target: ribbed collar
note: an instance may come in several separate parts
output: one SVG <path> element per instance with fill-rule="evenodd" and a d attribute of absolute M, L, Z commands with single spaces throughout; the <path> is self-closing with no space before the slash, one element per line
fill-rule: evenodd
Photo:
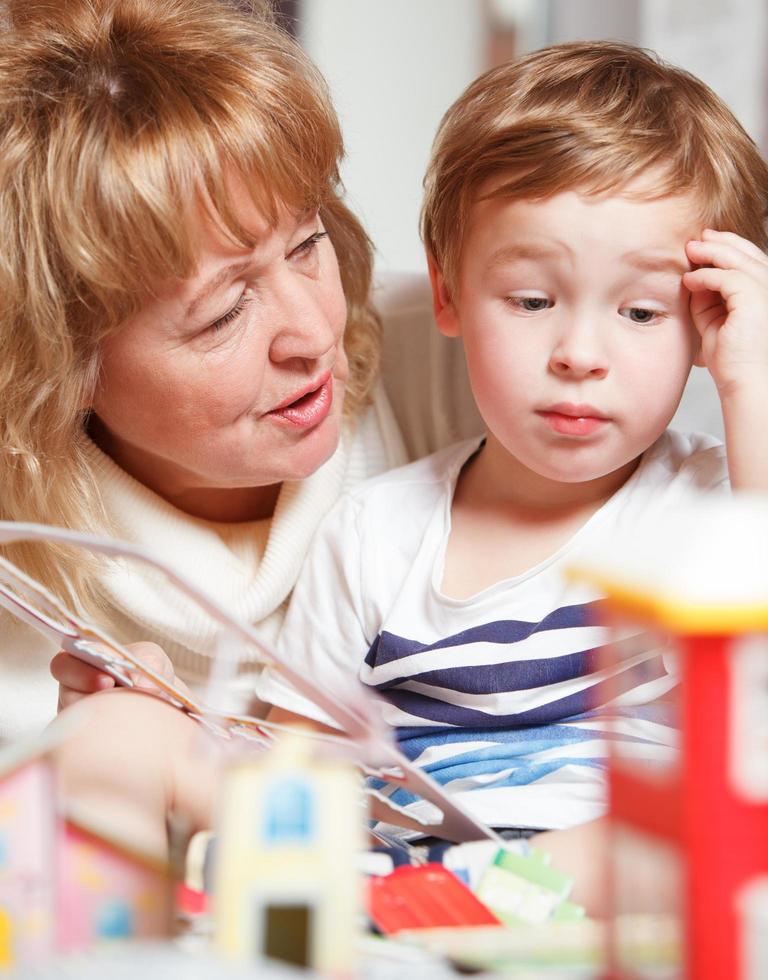
<path fill-rule="evenodd" d="M 220 525 L 186 515 L 125 472 L 90 440 L 86 448 L 115 535 L 138 545 L 159 556 L 191 578 L 234 615 L 254 625 L 265 619 L 283 603 L 293 586 L 317 525 L 339 496 L 344 484 L 349 454 L 349 441 L 346 434 L 332 458 L 307 479 L 283 484 L 270 526 L 266 549 L 255 576 L 237 558 L 217 532 Z M 164 584 L 158 575 L 133 563 L 117 562 L 104 577 L 105 588 L 116 609 L 147 629 L 147 636 L 160 636 L 202 654 L 213 654 L 216 626 L 205 613 Z M 252 522 L 236 525 L 245 540 L 255 530 Z M 233 540 L 232 525 L 227 525 L 228 539 Z"/>

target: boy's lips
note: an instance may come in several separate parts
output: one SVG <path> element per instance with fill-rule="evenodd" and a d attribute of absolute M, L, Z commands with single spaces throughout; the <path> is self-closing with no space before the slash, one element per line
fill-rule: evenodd
<path fill-rule="evenodd" d="M 331 372 L 327 371 L 319 378 L 300 389 L 273 409 L 265 414 L 269 417 L 300 428 L 311 428 L 317 425 L 325 419 L 331 410 L 333 399 L 333 380 Z"/>
<path fill-rule="evenodd" d="M 591 435 L 609 423 L 611 419 L 596 408 L 588 404 L 563 402 L 549 406 L 536 412 L 557 434 L 572 436 L 587 436 Z"/>

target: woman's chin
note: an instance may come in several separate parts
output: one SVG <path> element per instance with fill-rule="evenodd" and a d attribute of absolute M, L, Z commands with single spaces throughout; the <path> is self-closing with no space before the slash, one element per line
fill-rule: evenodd
<path fill-rule="evenodd" d="M 341 433 L 341 426 L 340 419 L 334 418 L 328 418 L 318 429 L 307 433 L 296 448 L 295 458 L 287 464 L 284 480 L 300 480 L 309 477 L 324 465 L 335 453 L 339 444 Z"/>

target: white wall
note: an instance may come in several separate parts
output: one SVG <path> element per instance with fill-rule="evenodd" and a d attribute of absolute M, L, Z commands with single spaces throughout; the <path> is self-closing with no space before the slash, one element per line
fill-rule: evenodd
<path fill-rule="evenodd" d="M 328 79 L 342 122 L 349 156 L 342 171 L 351 204 L 361 216 L 378 250 L 379 269 L 423 270 L 422 250 L 417 231 L 422 179 L 433 135 L 444 110 L 486 65 L 489 10 L 498 18 L 525 17 L 527 29 L 519 33 L 531 43 L 606 37 L 633 41 L 658 50 L 663 56 L 703 77 L 732 107 L 753 136 L 767 147 L 768 89 L 765 52 L 768 47 L 768 0 L 301 0 L 300 40 Z"/>
<path fill-rule="evenodd" d="M 342 171 L 351 204 L 362 219 L 377 248 L 380 269 L 423 270 L 423 253 L 417 230 L 423 178 L 433 136 L 443 112 L 484 66 L 485 46 L 482 3 L 477 0 L 303 0 L 300 40 L 328 79 L 342 123 L 349 157 Z"/>
<path fill-rule="evenodd" d="M 644 0 L 641 43 L 658 50 L 665 58 L 697 75 L 723 98 L 764 151 L 768 149 L 768 5 L 765 0 L 673 0 Z"/>

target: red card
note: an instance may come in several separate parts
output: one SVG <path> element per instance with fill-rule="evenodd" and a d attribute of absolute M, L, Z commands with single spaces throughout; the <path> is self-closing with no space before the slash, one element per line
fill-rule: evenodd
<path fill-rule="evenodd" d="M 450 871 L 441 865 L 432 863 L 417 867 L 402 866 L 385 876 L 372 877 L 368 883 L 368 914 L 380 932 L 388 934 L 401 930 L 447 926 L 498 925 L 499 921 L 481 901 Z"/>

